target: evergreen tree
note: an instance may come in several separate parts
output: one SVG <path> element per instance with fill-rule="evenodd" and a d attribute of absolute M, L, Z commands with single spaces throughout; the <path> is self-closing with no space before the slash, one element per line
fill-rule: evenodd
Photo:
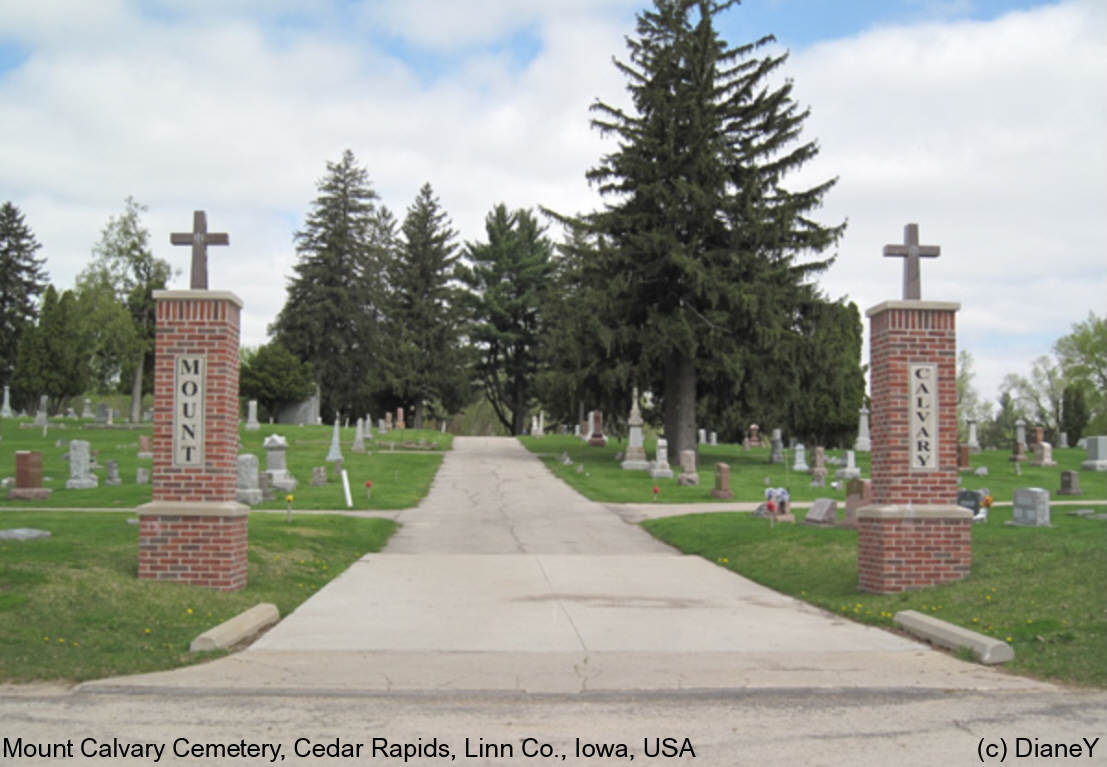
<path fill-rule="evenodd" d="M 388 210 L 377 206 L 378 195 L 371 186 L 367 170 L 359 166 L 352 152 L 346 149 L 338 163 L 327 162 L 327 175 L 317 183 L 318 194 L 302 229 L 294 234 L 298 260 L 288 287 L 288 299 L 269 330 L 278 342 L 300 359 L 311 364 L 320 385 L 322 416 L 328 421 L 338 413 L 352 414 L 369 409 L 371 393 L 368 382 L 372 364 L 383 355 L 378 330 L 382 320 L 383 268 L 395 243 L 395 222 Z"/>
<path fill-rule="evenodd" d="M 101 239 L 93 248 L 93 261 L 77 278 L 78 290 L 82 297 L 83 311 L 92 311 L 90 302 L 100 301 L 108 292 L 129 311 L 133 327 L 132 335 L 119 327 L 109 310 L 103 310 L 114 320 L 111 326 L 97 326 L 98 340 L 94 342 L 96 347 L 129 352 L 131 357 L 122 361 L 122 376 L 130 381 L 131 397 L 130 421 L 140 421 L 142 396 L 152 391 L 153 379 L 152 375 L 155 346 L 156 307 L 152 292 L 165 288 L 173 272 L 167 260 L 154 257 L 149 244 L 149 231 L 141 225 L 140 216 L 148 208 L 129 197 L 125 201 L 125 211 L 118 217 L 110 217 L 101 234 Z M 90 292 L 101 294 L 94 300 L 83 295 Z"/>
<path fill-rule="evenodd" d="M 70 290 L 59 296 L 51 284 L 46 290 L 37 326 L 27 327 L 20 340 L 17 363 L 13 375 L 14 398 L 29 409 L 37 405 L 38 397 L 44 394 L 50 398 L 49 410 L 55 412 L 64 400 L 83 394 L 88 383 L 89 353 L 83 345 L 79 314 L 76 309 L 76 298 Z"/>
<path fill-rule="evenodd" d="M 637 383 L 662 394 L 665 429 L 672 452 L 694 449 L 698 393 L 730 398 L 749 413 L 754 403 L 746 398 L 747 387 L 789 337 L 797 308 L 816 299 L 808 280 L 833 260 L 799 262 L 800 255 L 819 253 L 837 241 L 845 226 L 823 227 L 807 217 L 836 181 L 832 180 L 795 193 L 782 187 L 783 177 L 817 154 L 815 142 L 796 144 L 806 114 L 792 100 L 790 82 L 774 88 L 769 82 L 788 57 L 754 54 L 774 40 L 771 36 L 734 48 L 719 38 L 713 19 L 735 4 L 736 0 L 655 0 L 655 8 L 638 15 L 637 37 L 629 40 L 630 63 L 615 62 L 628 79 L 634 110 L 626 111 L 597 102 L 594 127 L 617 136 L 620 146 L 587 175 L 612 202 L 582 223 L 610 238 L 612 247 L 601 249 L 595 280 L 608 288 L 607 317 L 615 332 L 616 358 L 635 362 Z M 791 386 L 779 396 L 801 396 Z"/>
<path fill-rule="evenodd" d="M 1070 444 L 1074 445 L 1083 435 L 1090 418 L 1085 398 L 1085 388 L 1077 384 L 1069 384 L 1063 389 L 1062 402 L 1061 430 L 1066 432 Z"/>
<path fill-rule="evenodd" d="M 402 243 L 390 267 L 391 300 L 387 311 L 391 353 L 384 358 L 390 390 L 401 402 L 414 405 L 414 428 L 422 428 L 427 404 L 439 403 L 447 412 L 457 412 L 465 405 L 469 391 L 464 349 L 460 343 L 461 323 L 459 290 L 451 284 L 458 260 L 456 236 L 429 183 L 420 189 L 416 199 L 407 212 L 402 228 Z"/>
<path fill-rule="evenodd" d="M 20 338 L 25 328 L 34 322 L 36 315 L 35 301 L 48 284 L 44 267 L 45 260 L 34 255 L 41 247 L 18 208 L 10 202 L 5 202 L 0 208 L 0 382 L 9 383 L 16 361 Z"/>
<path fill-rule="evenodd" d="M 505 205 L 499 204 L 485 219 L 487 243 L 467 243 L 467 264 L 459 264 L 457 276 L 469 289 L 465 299 L 469 314 L 468 337 L 478 350 L 477 374 L 498 418 L 511 434 L 521 434 L 526 426 L 526 417 L 532 402 L 539 359 L 539 340 L 541 336 L 540 310 L 543 289 L 550 278 L 552 245 L 543 234 L 544 230 L 530 212 L 522 209 L 509 213 Z"/>

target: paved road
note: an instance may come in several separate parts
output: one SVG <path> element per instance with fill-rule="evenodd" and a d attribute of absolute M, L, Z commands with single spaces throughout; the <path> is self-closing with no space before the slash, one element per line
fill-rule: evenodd
<path fill-rule="evenodd" d="M 748 582 L 697 557 L 685 557 L 660 544 L 605 506 L 589 502 L 556 480 L 513 439 L 458 438 L 423 505 L 399 515 L 404 526 L 384 552 L 364 557 L 243 653 L 188 669 L 89 683 L 74 692 L 35 687 L 0 693 L 0 718 L 5 730 L 31 739 L 120 736 L 171 745 L 173 738 L 230 743 L 241 738 L 280 744 L 286 761 L 314 765 L 328 760 L 294 755 L 296 738 L 364 743 L 359 763 L 405 763 L 371 756 L 372 737 L 425 746 L 436 738 L 467 764 L 543 763 L 522 756 L 525 737 L 548 743 L 571 764 L 608 763 L 576 751 L 576 739 L 626 743 L 642 763 L 667 763 L 672 759 L 645 757 L 653 738 L 673 737 L 676 751 L 688 740 L 702 764 L 918 764 L 975 762 L 980 740 L 1036 738 L 1043 742 L 1107 739 L 1107 695 L 1060 689 L 961 661 L 878 629 L 853 624 Z M 169 756 L 160 763 L 245 763 L 234 759 L 182 761 Z M 513 754 L 480 746 L 511 743 Z M 406 763 L 437 764 L 443 759 L 427 756 Z"/>

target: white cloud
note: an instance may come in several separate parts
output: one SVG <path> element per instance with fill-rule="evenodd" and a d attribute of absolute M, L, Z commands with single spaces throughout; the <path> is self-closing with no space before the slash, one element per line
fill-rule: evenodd
<path fill-rule="evenodd" d="M 51 276 L 59 286 L 70 286 L 108 217 L 119 213 L 128 194 L 151 206 L 145 219 L 157 253 L 183 268 L 188 249 L 169 247 L 168 233 L 188 228 L 193 208 L 206 208 L 213 230 L 230 232 L 232 247 L 212 251 L 211 283 L 239 291 L 245 302 L 244 342 L 257 345 L 282 303 L 294 259 L 291 237 L 313 199 L 326 162 L 352 148 L 387 205 L 400 217 L 424 181 L 431 182 L 465 241 L 483 238 L 483 217 L 495 203 L 578 212 L 599 204 L 583 175 L 613 144 L 588 127 L 592 101 L 625 102 L 625 82 L 611 64 L 612 55 L 624 58 L 630 0 L 577 0 L 556 4 L 499 0 L 364 4 L 353 25 L 344 24 L 335 7 L 291 0 L 256 11 L 251 4 L 163 0 L 140 14 L 123 2 L 0 2 L 0 36 L 26 46 L 31 56 L 21 67 L 0 74 L 0 199 L 17 203 L 43 244 Z M 838 262 L 822 280 L 830 295 L 848 294 L 863 309 L 899 293 L 900 261 L 880 257 L 882 244 L 899 241 L 904 223 L 919 221 L 923 242 L 941 244 L 943 256 L 923 264 L 924 297 L 961 301 L 960 342 L 976 355 L 979 387 L 988 398 L 1005 373 L 1022 368 L 1091 309 L 1100 309 L 1104 292 L 1104 159 L 1105 13 L 1100 2 L 1079 0 L 985 22 L 934 23 L 878 29 L 797 52 L 786 67 L 800 102 L 813 108 L 804 136 L 819 140 L 823 152 L 796 182 L 841 176 L 820 218 L 851 221 Z M 430 79 L 368 42 L 381 29 L 417 48 L 426 47 L 454 67 Z M 542 41 L 535 57 L 521 68 L 500 40 L 526 29 Z M 308 17 L 308 25 L 272 27 L 281 14 Z"/>

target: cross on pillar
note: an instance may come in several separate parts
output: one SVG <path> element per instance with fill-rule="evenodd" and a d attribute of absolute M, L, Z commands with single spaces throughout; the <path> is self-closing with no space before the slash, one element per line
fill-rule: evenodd
<path fill-rule="evenodd" d="M 171 245 L 192 245 L 191 275 L 190 288 L 194 290 L 207 290 L 208 286 L 207 273 L 207 256 L 206 249 L 208 245 L 229 245 L 229 237 L 227 233 L 207 233 L 206 215 L 204 211 L 194 211 L 194 220 L 193 231 L 189 233 L 171 233 Z"/>
<path fill-rule="evenodd" d="M 940 246 L 919 246 L 918 231 L 918 224 L 910 223 L 904 227 L 904 245 L 885 245 L 882 252 L 885 257 L 904 257 L 903 284 L 903 300 L 921 300 L 920 257 L 938 257 L 940 253 Z"/>

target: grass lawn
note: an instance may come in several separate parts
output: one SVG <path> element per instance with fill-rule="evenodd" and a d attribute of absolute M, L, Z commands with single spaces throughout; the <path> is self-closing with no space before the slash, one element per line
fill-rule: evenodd
<path fill-rule="evenodd" d="M 761 584 L 852 619 L 889 628 L 896 611 L 913 609 L 1012 643 L 1016 658 L 1004 667 L 1016 673 L 1071 684 L 1107 687 L 1107 521 L 1067 517 L 1060 506 L 1052 511 L 1052 529 L 1007 528 L 1002 522 L 1011 519 L 1011 509 L 992 509 L 988 523 L 972 528 L 972 575 L 966 580 L 918 591 L 877 597 L 858 592 L 857 531 L 770 523 L 747 513 L 729 512 L 680 516 L 646 521 L 642 525 L 655 536 L 687 553 L 699 555 Z M 1099 512 L 1107 511 L 1103 502 L 1089 505 Z"/>
<path fill-rule="evenodd" d="M 216 657 L 217 653 L 190 654 L 188 646 L 198 634 L 260 602 L 275 602 L 282 617 L 365 553 L 380 550 L 397 526 L 392 521 L 328 515 L 294 515 L 290 525 L 283 515 L 255 514 L 249 520 L 248 586 L 239 592 L 226 593 L 195 587 L 137 579 L 137 525 L 127 524 L 128 513 L 18 511 L 0 510 L 0 528 L 34 527 L 51 531 L 51 538 L 21 542 L 0 540 L 0 682 L 26 682 L 36 680 L 83 680 L 173 668 Z"/>
<path fill-rule="evenodd" d="M 762 502 L 766 486 L 787 488 L 793 500 L 808 501 L 823 497 L 845 500 L 844 481 L 842 489 L 810 487 L 810 475 L 792 472 L 793 451 L 785 450 L 785 464 L 769 464 L 769 447 L 753 448 L 747 452 L 739 445 L 699 446 L 698 470 L 700 486 L 678 486 L 675 477 L 679 472 L 679 459 L 673 455 L 668 456 L 674 471 L 674 479 L 653 479 L 645 471 L 623 471 L 615 460 L 616 453 L 626 450 L 626 441 L 609 440 L 607 447 L 592 447 L 572 436 L 551 435 L 542 438 L 520 437 L 522 444 L 539 456 L 552 472 L 591 500 L 612 503 L 645 503 L 653 501 L 653 486 L 659 487 L 658 503 L 720 503 L 709 495 L 714 483 L 714 464 L 721 462 L 730 464 L 733 501 Z M 988 451 L 972 456 L 971 467 L 987 466 L 990 476 L 978 477 L 969 471 L 960 475 L 961 486 L 971 489 L 988 488 L 997 503 L 1010 502 L 1016 487 L 1041 487 L 1049 490 L 1056 501 L 1065 497 L 1055 495 L 1060 486 L 1060 470 L 1078 470 L 1086 455 L 1084 449 L 1054 449 L 1055 468 L 1043 468 L 1021 464 L 1021 476 L 1015 475 L 1013 464 L 1007 460 L 1010 451 Z M 1085 495 L 1075 500 L 1107 500 L 1107 476 L 1102 472 L 1080 471 L 1080 484 Z M 869 476 L 869 453 L 856 453 L 856 459 L 863 476 Z M 646 440 L 647 455 L 652 459 L 656 449 L 655 440 Z M 558 458 L 566 451 L 575 465 L 563 466 Z M 844 451 L 828 451 L 827 457 L 844 456 Z M 807 451 L 807 464 L 813 466 L 813 449 Z M 829 479 L 833 480 L 836 467 L 828 464 Z M 575 464 L 582 464 L 585 470 L 578 474 Z"/>
<path fill-rule="evenodd" d="M 29 424 L 32 419 L 1 419 L 0 424 L 0 477 L 14 477 L 16 450 L 36 450 L 43 453 L 44 486 L 54 489 L 50 498 L 36 501 L 10 501 L 0 492 L 0 505 L 7 508 L 76 507 L 131 509 L 151 500 L 152 485 L 135 485 L 136 470 L 140 465 L 151 469 L 153 461 L 137 459 L 139 435 L 152 436 L 152 426 L 105 428 L 74 419 L 53 419 L 45 438 L 40 428 L 20 428 L 20 424 Z M 352 453 L 354 426 L 339 430 L 354 509 L 388 510 L 413 507 L 425 496 L 445 452 L 452 446 L 452 436 L 429 430 L 408 430 L 390 433 L 365 441 L 369 454 Z M 244 452 L 257 454 L 261 471 L 265 468 L 264 438 L 273 433 L 284 435 L 290 444 L 285 458 L 289 470 L 300 481 L 292 502 L 295 509 L 346 509 L 341 481 L 328 466 L 330 480 L 326 486 L 311 487 L 311 467 L 324 465 L 333 432 L 333 426 L 262 425 L 259 431 L 239 431 Z M 87 440 L 93 450 L 99 450 L 99 465 L 106 466 L 107 460 L 117 460 L 123 485 L 116 487 L 105 486 L 106 469 L 96 470 L 101 480 L 99 488 L 84 490 L 65 489 L 70 469 L 62 457 L 68 450 L 69 440 Z M 286 508 L 282 495 L 275 500 L 259 504 L 253 508 Z M 366 491 L 365 481 L 373 482 L 371 497 Z M 418 447 L 421 438 L 428 447 Z"/>

